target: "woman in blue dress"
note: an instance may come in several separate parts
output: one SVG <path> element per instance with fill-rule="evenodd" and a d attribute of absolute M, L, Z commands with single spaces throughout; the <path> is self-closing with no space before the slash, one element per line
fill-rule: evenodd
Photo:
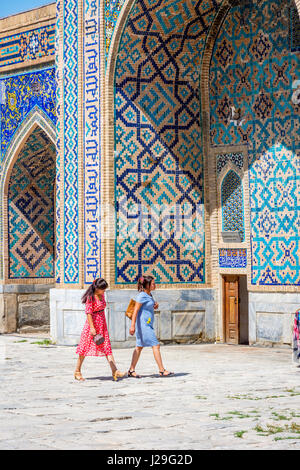
<path fill-rule="evenodd" d="M 132 317 L 131 326 L 129 331 L 131 335 L 136 334 L 136 347 L 133 353 L 131 365 L 128 373 L 128 377 L 140 378 L 140 376 L 135 373 L 135 368 L 140 356 L 141 352 L 144 347 L 152 347 L 154 356 L 159 369 L 160 376 L 168 376 L 174 374 L 166 370 L 163 365 L 160 350 L 160 345 L 156 337 L 153 326 L 154 320 L 154 309 L 158 309 L 158 305 L 154 300 L 152 296 L 151 291 L 155 290 L 155 282 L 153 276 L 142 276 L 138 282 L 138 288 L 139 294 L 137 295 L 135 308 Z"/>

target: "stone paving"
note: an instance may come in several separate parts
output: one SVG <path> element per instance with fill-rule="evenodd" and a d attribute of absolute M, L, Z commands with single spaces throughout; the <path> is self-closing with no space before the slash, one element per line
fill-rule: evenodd
<path fill-rule="evenodd" d="M 74 382 L 73 375 L 76 358 L 74 347 L 40 344 L 45 340 L 15 335 L 1 335 L 0 343 L 0 449 L 102 449 L 113 450 L 168 449 L 172 450 L 193 449 L 300 449 L 300 369 L 291 363 L 291 350 L 215 344 L 179 345 L 162 346 L 162 353 L 165 366 L 174 371 L 176 376 L 162 379 L 158 376 L 151 350 L 146 348 L 142 353 L 138 369 L 143 375 L 142 379 L 125 378 L 116 382 L 112 381 L 105 358 L 87 358 L 82 369 L 86 382 Z M 121 370 L 127 370 L 133 349 L 115 349 L 114 355 Z"/>

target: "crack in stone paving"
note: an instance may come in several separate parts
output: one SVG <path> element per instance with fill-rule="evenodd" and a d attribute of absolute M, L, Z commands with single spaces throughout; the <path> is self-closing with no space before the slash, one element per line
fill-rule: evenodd
<path fill-rule="evenodd" d="M 132 417 L 130 416 L 127 416 L 123 417 L 114 417 L 100 418 L 96 418 L 89 421 L 90 422 L 108 421 L 117 420 L 125 420 L 132 419 Z"/>

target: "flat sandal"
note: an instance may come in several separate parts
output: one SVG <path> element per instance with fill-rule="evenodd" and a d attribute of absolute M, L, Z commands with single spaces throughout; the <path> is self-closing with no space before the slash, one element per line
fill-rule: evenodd
<path fill-rule="evenodd" d="M 136 374 L 135 370 L 131 370 L 133 371 L 128 370 L 128 377 L 139 378 L 141 378 L 141 376 L 137 374 Z M 136 375 L 133 375 L 134 372 Z"/>
<path fill-rule="evenodd" d="M 161 370 L 163 371 L 159 371 L 159 375 L 162 377 L 167 377 L 175 374 L 173 373 L 175 372 L 169 372 L 168 374 L 164 374 L 164 372 L 167 370 L 165 369 Z"/>

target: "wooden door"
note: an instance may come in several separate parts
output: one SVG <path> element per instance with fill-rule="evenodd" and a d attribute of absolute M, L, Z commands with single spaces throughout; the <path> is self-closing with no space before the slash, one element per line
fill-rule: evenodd
<path fill-rule="evenodd" d="M 225 276 L 224 281 L 224 303 L 225 335 L 225 339 L 226 343 L 233 344 L 239 344 L 239 280 L 238 276 Z"/>

